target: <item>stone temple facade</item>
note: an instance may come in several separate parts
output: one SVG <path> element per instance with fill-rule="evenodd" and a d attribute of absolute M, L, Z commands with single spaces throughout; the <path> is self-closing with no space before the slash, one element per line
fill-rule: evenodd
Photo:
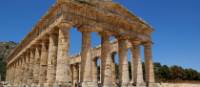
<path fill-rule="evenodd" d="M 7 73 L 6 80 L 10 85 L 10 87 L 155 87 L 154 71 L 153 67 L 152 52 L 152 42 L 151 35 L 153 30 L 150 26 L 123 7 L 119 4 L 115 3 L 111 0 L 58 0 L 54 6 L 50 9 L 46 15 L 42 17 L 42 18 L 32 30 L 10 54 L 7 59 Z M 70 39 L 70 29 L 74 29 L 71 27 L 76 27 L 82 34 L 82 48 L 80 54 L 75 56 L 69 55 Z M 101 43 L 98 47 L 92 48 L 91 43 L 91 32 L 97 32 L 101 37 Z M 116 53 L 118 53 L 119 59 L 119 74 L 116 75 L 115 59 L 113 55 Z M 128 59 L 128 50 L 130 49 L 132 54 L 131 63 L 131 73 L 129 72 Z M 141 55 L 144 54 L 145 64 L 145 73 L 143 73 Z M 97 60 L 100 60 L 100 73 L 98 73 L 98 65 Z M 116 41 L 110 41 L 109 37 L 116 37 Z M 144 48 L 144 53 L 141 53 L 141 47 Z"/>

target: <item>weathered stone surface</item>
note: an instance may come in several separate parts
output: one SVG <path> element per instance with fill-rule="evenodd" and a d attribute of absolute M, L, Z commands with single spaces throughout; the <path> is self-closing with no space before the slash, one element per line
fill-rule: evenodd
<path fill-rule="evenodd" d="M 7 66 L 7 80 L 12 86 L 47 87 L 77 87 L 78 85 L 84 87 L 97 87 L 98 85 L 104 87 L 114 87 L 118 86 L 125 87 L 142 87 L 146 84 L 154 86 L 155 81 L 154 76 L 152 54 L 152 47 L 150 43 L 151 41 L 151 33 L 153 29 L 138 18 L 129 12 L 120 5 L 115 3 L 110 0 L 58 0 L 54 7 L 47 13 L 35 27 L 19 45 L 7 58 L 8 63 Z M 80 53 L 76 56 L 72 56 L 69 54 L 70 42 L 70 30 L 73 26 L 77 27 L 82 34 L 82 48 Z M 101 45 L 97 47 L 92 48 L 91 43 L 91 32 L 96 32 L 100 34 L 102 39 Z M 143 79 L 142 65 L 140 53 L 140 46 L 145 46 L 145 68 L 147 72 L 146 75 L 147 80 L 145 82 Z M 128 49 L 132 48 L 132 56 L 133 56 L 131 64 L 132 73 L 129 72 L 128 61 Z M 139 40 L 141 43 L 133 46 L 132 42 L 132 41 Z M 117 37 L 118 41 L 110 41 L 110 37 Z M 118 53 L 119 60 L 115 59 L 114 53 Z M 119 63 L 119 68 L 115 67 L 116 61 L 120 62 Z M 102 63 L 96 63 L 98 58 Z M 119 74 L 115 73 L 117 69 L 119 69 Z M 132 74 L 132 80 L 129 78 Z M 19 76 L 21 72 L 22 76 Z"/>

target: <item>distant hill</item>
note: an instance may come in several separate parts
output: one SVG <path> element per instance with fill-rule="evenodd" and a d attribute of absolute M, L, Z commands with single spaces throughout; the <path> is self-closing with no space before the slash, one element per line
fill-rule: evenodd
<path fill-rule="evenodd" d="M 5 59 L 8 55 L 17 45 L 18 44 L 12 41 L 8 41 L 10 42 L 0 42 L 0 73 L 2 80 L 5 80 L 6 66 Z"/>
<path fill-rule="evenodd" d="M 12 49 L 16 47 L 17 43 L 13 42 L 14 41 L 11 41 L 7 42 L 0 42 L 0 59 L 3 59 L 4 60 Z"/>

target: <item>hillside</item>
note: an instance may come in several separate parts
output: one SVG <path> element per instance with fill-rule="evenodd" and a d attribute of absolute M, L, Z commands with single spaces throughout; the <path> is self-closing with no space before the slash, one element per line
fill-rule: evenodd
<path fill-rule="evenodd" d="M 17 43 L 10 41 L 8 42 L 0 42 L 0 71 L 1 79 L 4 80 L 5 80 L 5 73 L 6 67 L 5 69 L 6 62 L 5 64 L 5 59 L 7 56 L 11 51 L 13 49 L 16 47 Z"/>

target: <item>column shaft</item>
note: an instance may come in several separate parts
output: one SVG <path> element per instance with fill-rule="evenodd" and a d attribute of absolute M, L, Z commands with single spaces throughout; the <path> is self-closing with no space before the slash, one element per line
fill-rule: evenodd
<path fill-rule="evenodd" d="M 27 72 L 28 74 L 28 84 L 32 84 L 33 82 L 33 71 L 34 67 L 32 66 L 34 66 L 33 61 L 34 63 L 33 59 L 34 61 L 34 51 L 32 50 L 30 50 L 30 54 L 29 63 L 29 72 Z"/>
<path fill-rule="evenodd" d="M 140 85 L 144 85 L 143 73 L 142 64 L 141 57 L 140 48 L 140 44 L 138 43 L 133 43 L 132 47 L 131 51 L 132 49 L 132 63 L 131 61 L 132 65 L 132 79 L 133 83 L 137 85 L 137 86 Z"/>
<path fill-rule="evenodd" d="M 113 84 L 116 84 L 116 74 L 115 61 L 115 53 L 112 53 L 112 61 L 111 65 L 112 73 L 112 80 Z"/>
<path fill-rule="evenodd" d="M 30 58 L 28 51 L 25 56 L 25 73 L 24 71 L 25 75 L 24 81 L 26 85 L 31 85 L 27 82 L 29 82 L 28 79 L 29 78 L 28 74 L 29 70 L 29 56 Z"/>
<path fill-rule="evenodd" d="M 91 36 L 90 32 L 86 31 L 83 31 L 82 34 L 82 45 L 81 60 L 81 68 L 82 66 L 81 71 L 81 77 L 82 87 L 94 87 L 95 83 L 94 85 L 92 78 L 93 80 L 92 75 L 92 66 L 91 51 Z"/>
<path fill-rule="evenodd" d="M 40 70 L 39 72 L 40 68 L 40 61 L 41 55 L 40 50 L 40 46 L 36 46 L 35 50 L 35 54 L 34 65 L 34 69 L 33 73 L 34 77 L 34 82 L 33 80 L 34 85 L 38 85 L 39 81 L 39 74 Z"/>
<path fill-rule="evenodd" d="M 71 72 L 69 62 L 69 57 L 68 52 L 69 54 L 70 40 L 70 31 L 69 31 L 71 27 L 71 25 L 64 23 L 61 25 L 60 26 L 58 40 L 58 47 L 57 62 L 56 80 L 56 84 L 59 85 L 65 86 L 70 85 L 72 84 L 69 82 L 72 82 Z"/>
<path fill-rule="evenodd" d="M 114 87 L 114 85 L 111 79 L 112 79 L 112 68 L 111 64 L 112 62 L 111 53 L 109 35 L 107 34 L 102 34 L 102 48 L 101 52 L 102 62 L 102 79 L 103 87 Z"/>
<path fill-rule="evenodd" d="M 47 67 L 48 53 L 48 43 L 44 41 L 45 42 L 42 42 L 41 54 L 40 67 L 39 79 L 40 78 L 39 80 L 40 86 L 43 86 L 44 83 L 46 83 L 47 71 Z"/>
<path fill-rule="evenodd" d="M 146 43 L 145 43 L 144 47 L 145 45 L 144 49 L 145 53 L 144 51 L 145 57 L 145 65 L 146 77 L 146 81 L 149 83 L 154 83 L 155 82 L 154 71 L 154 67 L 152 57 L 152 43 L 150 42 Z"/>
<path fill-rule="evenodd" d="M 119 49 L 118 47 L 119 51 L 119 66 L 120 78 L 120 82 L 122 87 L 127 87 L 129 83 L 129 79 L 130 81 L 129 76 L 128 61 L 128 50 L 127 45 L 128 41 L 124 39 L 120 39 L 119 41 L 118 39 L 119 47 L 118 45 Z"/>
<path fill-rule="evenodd" d="M 97 73 L 98 75 L 97 71 L 98 67 L 97 64 L 97 60 L 99 59 L 96 59 L 92 61 L 92 76 L 93 74 L 92 78 L 93 76 L 93 81 L 97 83 Z"/>
<path fill-rule="evenodd" d="M 56 34 L 51 34 L 49 38 L 49 47 L 48 58 L 48 62 L 47 77 L 47 85 L 51 87 L 55 81 L 56 77 L 55 78 L 56 74 L 56 66 L 57 60 L 56 62 L 57 54 L 57 50 L 58 42 L 58 38 Z"/>
<path fill-rule="evenodd" d="M 77 87 L 78 83 L 78 68 L 76 64 L 72 66 L 73 72 L 73 86 L 71 87 Z"/>

